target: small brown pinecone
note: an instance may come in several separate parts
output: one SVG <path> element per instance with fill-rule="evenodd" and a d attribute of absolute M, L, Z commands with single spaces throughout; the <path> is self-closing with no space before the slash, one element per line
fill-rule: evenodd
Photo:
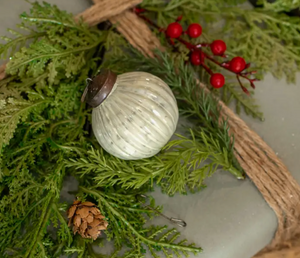
<path fill-rule="evenodd" d="M 100 210 L 96 206 L 96 205 L 91 202 L 85 202 L 81 203 L 81 201 L 75 200 L 70 208 L 69 207 L 68 214 L 69 221 L 68 225 L 71 226 L 73 223 L 73 231 L 75 235 L 77 232 L 84 238 L 91 238 L 95 240 L 101 234 L 101 230 L 106 230 L 109 223 L 105 220 L 105 217 L 101 214 Z"/>

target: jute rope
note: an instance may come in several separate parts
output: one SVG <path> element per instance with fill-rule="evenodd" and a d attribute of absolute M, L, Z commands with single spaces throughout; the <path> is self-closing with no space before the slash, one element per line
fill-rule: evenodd
<path fill-rule="evenodd" d="M 242 167 L 261 193 L 267 202 L 277 215 L 278 221 L 278 227 L 274 238 L 271 244 L 254 257 L 256 258 L 271 257 L 290 257 L 288 256 L 275 256 L 274 249 L 278 254 L 283 255 L 284 251 L 280 249 L 286 249 L 286 242 L 299 233 L 300 209 L 299 202 L 300 190 L 299 186 L 286 167 L 269 146 L 252 130 L 246 124 L 246 123 L 221 101 L 219 99 L 219 104 L 221 107 L 221 116 L 228 120 L 230 131 L 235 136 L 235 155 Z M 200 83 L 201 87 L 208 91 L 205 85 Z M 292 246 L 290 244 L 288 251 L 290 256 Z M 273 256 L 269 256 L 271 252 Z M 300 243 L 300 239 L 297 241 Z"/>
<path fill-rule="evenodd" d="M 126 11 L 114 17 L 111 17 L 110 20 L 116 27 L 119 32 L 127 39 L 130 44 L 136 48 L 145 55 L 153 57 L 153 49 L 163 49 L 158 38 L 153 34 L 145 22 L 137 17 L 132 11 Z M 142 36 L 140 35 L 142 31 Z"/>
<path fill-rule="evenodd" d="M 235 138 L 235 156 L 246 173 L 256 186 L 263 196 L 266 201 L 276 214 L 278 221 L 278 226 L 277 231 L 271 244 L 254 257 L 257 258 L 291 258 L 300 257 L 300 207 L 299 202 L 300 198 L 300 188 L 296 181 L 283 163 L 274 152 L 261 138 L 261 137 L 248 127 L 245 122 L 223 103 L 219 99 L 219 104 L 221 107 L 221 116 L 227 119 L 231 132 Z M 136 15 L 127 9 L 141 2 L 137 0 L 93 0 L 95 5 L 79 15 L 88 23 L 94 25 L 107 19 L 116 26 L 117 30 L 136 48 L 144 54 L 153 57 L 153 50 L 157 48 L 163 49 L 159 40 L 151 31 L 145 22 Z M 0 79 L 4 78 L 5 74 L 3 65 L 0 68 Z M 210 94 L 205 85 L 200 83 L 200 87 L 204 89 Z"/>
<path fill-rule="evenodd" d="M 300 256 L 300 235 L 298 235 L 292 239 L 288 242 L 283 242 L 282 244 L 282 248 L 278 250 L 274 250 L 271 252 L 267 252 L 260 254 L 259 258 L 299 258 Z"/>
<path fill-rule="evenodd" d="M 94 5 L 86 10 L 80 14 L 76 16 L 76 19 L 82 18 L 85 22 L 92 26 L 93 26 L 123 12 L 124 11 L 142 2 L 142 0 L 130 0 L 114 1 L 100 0 L 96 0 Z"/>
<path fill-rule="evenodd" d="M 125 0 L 127 1 L 117 0 L 92 0 L 96 4 L 77 16 L 79 17 L 83 17 L 87 23 L 91 25 L 95 25 L 95 21 L 98 20 L 98 22 L 104 21 L 104 18 L 108 19 L 127 40 L 128 42 L 142 53 L 149 56 L 153 57 L 153 49 L 163 49 L 158 38 L 153 34 L 147 25 L 141 19 L 137 19 L 136 15 L 130 11 L 118 12 L 112 10 L 114 6 L 118 6 L 119 5 L 125 7 L 124 1 L 126 2 L 127 9 L 143 1 L 141 0 Z M 92 12 L 97 16 L 93 18 L 90 18 L 91 8 L 93 10 Z M 140 35 L 142 31 L 142 36 Z"/>
<path fill-rule="evenodd" d="M 6 65 L 4 64 L 0 66 L 0 80 L 4 79 L 5 77 L 5 69 Z"/>
<path fill-rule="evenodd" d="M 300 214 L 299 204 L 300 190 L 299 186 L 286 167 L 269 146 L 252 130 L 247 126 L 245 122 L 232 112 L 221 100 L 219 103 L 222 108 L 222 114 L 228 118 L 228 123 L 231 131 L 235 137 L 235 144 L 236 156 L 240 164 L 250 178 L 252 180 L 267 202 L 274 211 L 278 219 L 278 227 L 272 243 L 259 254 L 255 257 L 263 257 L 261 255 L 272 250 L 280 249 L 282 241 L 287 241 L 300 232 L 299 222 Z"/>
<path fill-rule="evenodd" d="M 235 154 L 240 164 L 249 177 L 254 183 L 267 202 L 277 215 L 278 221 L 278 228 L 272 243 L 259 254 L 255 257 L 281 257 L 279 256 L 264 256 L 270 254 L 269 250 L 276 250 L 282 247 L 281 242 L 287 241 L 300 232 L 299 222 L 300 212 L 298 208 L 300 198 L 300 187 L 281 160 L 277 156 L 271 148 L 252 130 L 247 126 L 245 122 L 241 119 L 220 100 L 219 104 L 222 108 L 221 112 L 223 117 L 227 118 L 231 132 L 235 138 Z M 144 22 L 133 13 L 129 11 L 126 11 L 108 19 L 115 25 L 119 31 L 130 43 L 144 54 L 149 56 L 153 56 L 152 51 L 156 48 L 162 48 L 159 41 Z M 94 4 L 99 4 L 103 0 L 94 0 Z M 208 91 L 204 84 L 199 85 Z M 114 2 L 123 2 L 120 0 L 114 0 Z M 280 255 L 285 251 L 281 250 Z"/>
<path fill-rule="evenodd" d="M 259 254 L 256 257 L 267 254 L 269 250 L 279 248 L 281 243 L 291 239 L 294 235 L 300 231 L 298 225 L 299 225 L 300 211 L 298 208 L 300 193 L 300 187 L 281 160 L 277 156 L 271 148 L 252 130 L 247 126 L 245 122 L 241 119 L 221 101 L 218 102 L 222 108 L 222 114 L 228 121 L 232 134 L 235 136 L 235 154 L 242 167 L 250 178 L 254 183 L 262 194 L 267 202 L 277 215 L 278 221 L 278 227 L 274 238 L 271 244 Z M 147 25 L 133 13 L 126 11 L 117 16 L 109 19 L 114 23 L 119 22 L 119 31 L 134 47 L 151 56 L 148 51 L 157 48 L 157 43 L 152 45 L 154 35 L 149 30 Z M 152 35 L 150 45 L 149 42 L 149 34 Z M 202 87 L 206 87 L 202 83 Z M 93 1 L 97 3 L 98 0 Z M 147 51 L 142 50 L 147 49 Z"/>

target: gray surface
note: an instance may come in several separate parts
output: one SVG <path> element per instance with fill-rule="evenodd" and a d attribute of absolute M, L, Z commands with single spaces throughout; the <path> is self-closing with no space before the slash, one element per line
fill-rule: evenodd
<path fill-rule="evenodd" d="M 161 194 L 158 189 L 153 195 L 157 198 L 157 203 L 164 205 L 165 215 L 183 218 L 188 224 L 187 228 L 182 230 L 183 236 L 204 248 L 204 253 L 198 256 L 204 258 L 249 258 L 268 243 L 272 238 L 277 226 L 276 217 L 253 184 L 249 180 L 238 181 L 225 171 L 220 171 L 207 181 L 208 187 L 200 193 L 186 196 L 175 196 L 171 198 Z M 300 142 L 300 117 L 297 111 L 300 106 L 298 99 L 300 95 L 300 73 L 298 79 L 298 85 L 288 85 L 283 81 L 279 81 L 268 75 L 263 82 L 257 83 L 256 96 L 267 121 L 262 122 L 246 117 L 245 119 L 252 128 L 257 131 L 282 159 L 299 182 L 300 175 L 298 171 Z M 28 4 L 21 0 L 1 0 L 0 7 L 0 35 L 6 34 L 5 30 L 18 22 L 18 15 L 28 9 Z M 89 6 L 89 0 L 71 0 L 67 1 L 47 0 L 51 3 L 56 3 L 59 7 L 71 12 L 78 13 Z M 73 188 L 75 183 L 70 181 L 66 188 Z M 65 197 L 71 201 L 72 197 L 67 195 L 65 188 Z M 158 219 L 158 223 L 165 223 L 164 219 Z"/>

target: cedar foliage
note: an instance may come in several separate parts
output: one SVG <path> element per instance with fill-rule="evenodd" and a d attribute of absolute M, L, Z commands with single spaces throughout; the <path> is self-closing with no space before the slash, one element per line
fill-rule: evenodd
<path fill-rule="evenodd" d="M 0 148 L 1 152 L 0 251 L 5 257 L 56 257 L 60 255 L 76 253 L 81 257 L 94 256 L 90 242 L 73 235 L 66 223 L 66 204 L 60 202 L 60 192 L 65 175 L 70 174 L 78 178 L 81 188 L 78 194 L 82 200 L 88 198 L 99 202 L 99 208 L 109 221 L 107 237 L 115 242 L 116 252 L 112 253 L 117 256 L 117 251 L 130 242 L 130 250 L 125 255 L 139 257 L 144 255 L 146 246 L 156 258 L 155 250 L 161 250 L 167 257 L 202 251 L 183 240 L 177 241 L 180 235 L 175 230 L 164 227 L 145 227 L 145 216 L 153 217 L 153 211 L 145 208 L 135 197 L 142 191 L 149 190 L 155 182 L 159 182 L 167 193 L 184 192 L 189 188 L 194 189 L 204 187 L 204 178 L 212 174 L 219 164 L 239 173 L 232 165 L 232 142 L 228 134 L 226 124 L 216 143 L 223 141 L 220 155 L 217 148 L 209 149 L 210 143 L 200 145 L 191 150 L 189 146 L 184 146 L 186 151 L 182 157 L 186 163 L 186 168 L 172 173 L 170 166 L 178 157 L 173 150 L 159 156 L 137 162 L 143 162 L 142 168 L 138 168 L 138 163 L 121 161 L 104 152 L 87 129 L 90 122 L 90 111 L 79 100 L 85 86 L 85 79 L 90 75 L 96 74 L 99 68 L 98 52 L 107 45 L 107 39 L 114 31 L 99 31 L 93 28 L 89 28 L 81 22 L 75 23 L 72 16 L 46 3 L 42 4 L 34 3 L 30 14 L 22 14 L 20 28 L 27 29 L 24 34 L 13 33 L 15 37 L 3 39 L 8 43 L 1 45 L 1 58 L 11 57 L 6 70 L 8 77 L 1 82 L 1 106 L 0 117 L 1 121 Z M 197 163 L 206 160 L 209 156 L 216 157 L 215 162 L 208 168 L 199 169 L 193 178 L 184 178 L 179 182 L 172 179 L 176 173 L 188 175 L 188 171 Z M 192 111 L 207 117 L 210 105 L 216 107 L 216 102 L 210 97 L 205 110 Z M 202 149 L 207 151 L 198 157 L 193 157 L 192 153 Z M 134 191 L 131 198 L 121 187 Z M 206 131 L 204 139 L 215 138 Z M 119 170 L 124 177 L 115 176 Z M 92 169 L 99 164 L 103 166 L 96 170 Z M 156 169 L 156 176 L 150 175 Z M 172 66 L 171 58 L 167 65 Z M 185 71 L 183 75 L 187 76 L 189 71 Z M 152 203 L 153 209 L 159 209 Z M 112 197 L 118 193 L 119 198 Z M 190 144 L 187 137 L 184 141 Z M 151 66 L 146 70 L 151 72 Z M 29 40 L 29 47 L 25 47 Z M 112 165 L 108 170 L 108 164 Z"/>
<path fill-rule="evenodd" d="M 114 242 L 115 250 L 107 257 L 143 257 L 147 249 L 155 258 L 160 251 L 167 257 L 186 255 L 202 251 L 185 240 L 180 240 L 180 234 L 174 229 L 166 227 L 145 226 L 146 221 L 153 218 L 161 208 L 152 200 L 148 209 L 138 196 L 153 188 L 154 183 L 158 184 L 166 194 L 185 193 L 205 188 L 204 180 L 215 172 L 217 168 L 222 167 L 238 178 L 242 178 L 243 174 L 233 155 L 234 147 L 234 139 L 228 133 L 228 126 L 226 120 L 218 121 L 220 111 L 216 99 L 199 87 L 192 68 L 183 64 L 183 58 L 170 54 L 157 52 L 157 59 L 147 59 L 129 46 L 124 39 L 113 30 L 100 31 L 95 28 L 88 28 L 82 21 L 74 22 L 72 15 L 46 3 L 33 3 L 30 14 L 22 14 L 20 28 L 24 33 L 10 30 L 12 36 L 1 38 L 7 43 L 0 45 L 0 55 L 2 59 L 10 58 L 6 71 L 8 76 L 0 83 L 0 253 L 5 257 L 49 257 L 53 258 L 65 254 L 71 257 L 73 253 L 81 257 L 97 257 L 92 247 L 93 242 L 73 235 L 67 224 L 66 216 L 67 204 L 61 201 L 60 194 L 64 178 L 68 175 L 76 176 L 80 186 L 76 196 L 82 201 L 89 200 L 95 202 L 108 221 L 107 239 Z M 187 136 L 179 136 L 167 144 L 160 154 L 152 158 L 135 161 L 122 161 L 108 154 L 98 145 L 90 131 L 90 109 L 79 101 L 85 86 L 85 78 L 96 74 L 101 66 L 99 62 L 99 53 L 104 49 L 108 50 L 103 64 L 119 73 L 138 69 L 158 75 L 169 84 L 176 96 L 182 116 L 190 119 L 194 124 Z M 173 0 L 166 8 L 163 16 L 159 14 L 158 21 L 162 23 L 176 16 L 178 11 L 186 1 Z M 206 8 L 196 10 L 211 10 L 217 13 L 220 5 L 211 5 L 209 1 L 201 1 Z M 200 14 L 189 9 L 196 1 L 189 1 L 183 12 L 191 13 L 193 17 Z M 154 1 L 150 7 L 155 13 L 160 2 Z M 125 253 L 121 251 L 124 246 L 128 247 Z M 230 0 L 232 4 L 240 1 Z"/>
<path fill-rule="evenodd" d="M 266 9 L 273 10 L 277 12 L 287 11 L 291 11 L 295 9 L 300 8 L 300 1 L 298 0 L 278 0 L 274 1 L 260 0 L 256 3 L 259 5 L 264 5 L 262 6 Z"/>
<path fill-rule="evenodd" d="M 251 62 L 253 69 L 259 72 L 256 77 L 262 79 L 264 74 L 269 72 L 277 78 L 285 78 L 289 82 L 295 82 L 295 73 L 300 70 L 300 36 L 299 32 L 300 26 L 299 17 L 290 17 L 281 11 L 292 9 L 300 6 L 299 1 L 285 0 L 277 0 L 272 3 L 266 0 L 262 0 L 263 4 L 263 8 L 251 8 L 249 3 L 244 0 L 231 0 L 227 1 L 221 0 L 216 1 L 180 0 L 165 1 L 161 0 L 144 0 L 141 5 L 144 9 L 150 10 L 144 14 L 157 22 L 159 26 L 165 28 L 178 17 L 182 15 L 182 23 L 186 29 L 188 25 L 195 22 L 201 24 L 203 28 L 203 33 L 196 42 L 204 42 L 209 43 L 216 39 L 221 39 L 226 42 L 229 58 L 236 56 L 242 56 L 247 62 Z M 263 115 L 256 104 L 253 96 L 250 98 L 242 94 L 238 82 L 229 76 L 223 89 L 216 92 L 227 104 L 235 103 L 238 114 L 243 109 L 248 114 L 259 119 L 263 120 Z M 163 33 L 156 31 L 161 40 L 165 41 Z M 224 70 L 213 66 L 216 72 L 224 72 Z M 205 78 L 198 70 L 201 79 L 205 82 Z M 250 91 L 251 88 L 245 84 Z M 209 79 L 206 84 L 209 85 Z"/>

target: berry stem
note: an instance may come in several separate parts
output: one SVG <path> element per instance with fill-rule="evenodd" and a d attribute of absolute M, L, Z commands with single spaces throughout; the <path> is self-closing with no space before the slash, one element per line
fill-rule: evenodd
<path fill-rule="evenodd" d="M 242 84 L 239 77 L 241 77 L 249 81 L 250 84 L 253 88 L 253 79 L 248 78 L 248 77 L 246 76 L 257 73 L 255 72 L 257 71 L 253 71 L 245 73 L 239 72 L 241 73 L 236 73 L 230 70 L 228 65 L 223 65 L 219 62 L 210 56 L 205 53 L 204 52 L 205 57 L 209 60 L 213 62 L 224 69 L 231 72 L 236 74 L 240 85 L 244 92 L 248 94 L 249 96 L 249 92 L 248 91 Z M 247 92 L 243 89 L 245 88 L 247 91 Z"/>
<path fill-rule="evenodd" d="M 211 46 L 210 45 L 209 43 L 199 43 L 195 45 L 194 48 L 199 48 Z"/>
<path fill-rule="evenodd" d="M 240 86 L 244 92 L 248 95 L 250 95 L 250 94 L 246 87 L 243 86 L 240 79 L 238 74 L 236 74 L 237 79 L 240 85 Z"/>
<path fill-rule="evenodd" d="M 192 44 L 188 42 L 180 37 L 176 39 L 183 44 L 190 50 L 194 50 L 196 48 L 195 45 Z"/>
<path fill-rule="evenodd" d="M 249 95 L 250 94 L 246 87 L 244 87 L 240 79 L 240 77 L 244 78 L 244 79 L 248 80 L 252 88 L 255 88 L 254 81 L 257 81 L 257 79 L 251 79 L 247 77 L 256 73 L 256 71 L 245 72 L 241 72 L 237 73 L 233 71 L 229 68 L 229 63 L 221 63 L 216 60 L 201 50 L 202 47 L 207 47 L 211 45 L 208 43 L 199 43 L 195 44 L 195 45 L 185 40 L 180 36 L 175 39 L 184 45 L 191 51 L 193 51 L 197 49 L 200 49 L 200 51 L 205 58 L 202 60 L 200 65 L 211 75 L 213 74 L 212 70 L 204 63 L 204 59 L 206 58 L 220 67 L 232 73 L 236 74 L 237 79 L 242 89 L 245 93 Z M 166 29 L 162 28 L 148 18 L 141 14 L 142 13 L 146 11 L 145 9 L 135 8 L 132 10 L 142 19 L 152 26 L 156 28 L 160 32 L 164 32 L 167 38 L 166 32 Z M 174 40 L 176 40 L 172 38 L 167 41 L 174 47 Z M 176 19 L 176 23 L 182 19 L 182 15 Z M 245 69 L 247 69 L 250 65 L 251 64 L 247 64 Z M 228 57 L 226 55 L 222 55 L 223 59 L 224 58 Z"/>
<path fill-rule="evenodd" d="M 201 66 L 205 69 L 208 74 L 212 75 L 213 73 L 211 69 L 203 62 L 205 61 L 202 61 Z"/>
<path fill-rule="evenodd" d="M 241 74 L 245 76 L 252 75 L 257 73 L 257 71 L 250 71 L 248 72 L 242 72 Z"/>
<path fill-rule="evenodd" d="M 136 14 L 142 19 L 152 26 L 159 30 L 159 32 L 161 32 L 165 31 L 165 29 L 160 27 L 155 23 L 148 18 L 143 15 L 138 11 L 135 10 L 138 8 L 135 8 L 133 9 Z"/>
<path fill-rule="evenodd" d="M 138 14 L 142 13 L 146 11 L 146 9 L 134 7 L 134 11 L 137 15 Z"/>
<path fill-rule="evenodd" d="M 182 15 L 180 16 L 176 19 L 176 22 L 178 22 L 182 20 L 183 16 Z"/>
<path fill-rule="evenodd" d="M 134 8 L 134 11 L 138 16 L 149 24 L 157 29 L 158 29 L 159 32 L 165 32 L 165 29 L 160 27 L 155 23 L 148 18 L 141 14 L 141 13 L 140 9 L 136 8 Z M 206 47 L 210 45 L 209 43 L 202 43 L 194 45 L 185 40 L 180 37 L 176 39 L 183 44 L 190 50 L 192 50 L 197 48 Z M 143 11 L 145 11 L 144 8 Z M 176 22 L 178 20 L 177 18 Z"/>

